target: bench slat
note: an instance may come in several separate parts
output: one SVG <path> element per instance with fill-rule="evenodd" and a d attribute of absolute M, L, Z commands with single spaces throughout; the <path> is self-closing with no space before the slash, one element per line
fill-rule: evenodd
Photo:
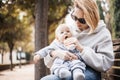
<path fill-rule="evenodd" d="M 120 66 L 112 66 L 113 69 L 120 69 Z"/>
<path fill-rule="evenodd" d="M 120 59 L 116 59 L 113 61 L 120 61 Z"/>

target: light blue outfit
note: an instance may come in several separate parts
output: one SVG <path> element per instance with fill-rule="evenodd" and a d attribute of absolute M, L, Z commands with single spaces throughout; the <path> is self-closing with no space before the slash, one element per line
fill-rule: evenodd
<path fill-rule="evenodd" d="M 45 57 L 48 55 L 48 51 L 47 48 L 51 49 L 58 50 L 68 51 L 74 54 L 78 57 L 78 60 L 66 61 L 59 58 L 56 58 L 53 63 L 52 67 L 50 68 L 51 72 L 51 74 L 56 74 L 54 75 L 60 76 L 58 74 L 60 69 L 63 68 L 64 68 L 72 72 L 74 69 L 79 69 L 84 73 L 86 65 L 84 63 L 82 59 L 79 54 L 81 53 L 75 48 L 75 47 L 68 50 L 63 44 L 59 42 L 55 39 L 50 45 L 51 46 L 46 47 L 44 51 L 44 47 L 41 51 L 40 49 L 41 52 L 40 53 L 39 51 L 35 53 L 38 54 L 44 58 Z M 56 71 L 57 71 L 57 74 L 53 73 Z"/>
<path fill-rule="evenodd" d="M 72 72 L 73 70 L 77 68 L 77 69 L 81 69 L 84 74 L 85 68 L 86 66 L 82 60 L 82 59 L 79 54 L 81 53 L 76 49 L 75 48 L 71 49 L 68 50 L 64 45 L 60 43 L 56 40 L 55 40 L 51 43 L 50 47 L 54 48 L 56 50 L 60 50 L 69 51 L 77 56 L 78 56 L 78 60 L 66 61 L 59 58 L 57 58 L 55 59 L 51 68 L 51 71 L 54 75 L 55 70 L 59 71 L 61 68 L 65 68 Z"/>

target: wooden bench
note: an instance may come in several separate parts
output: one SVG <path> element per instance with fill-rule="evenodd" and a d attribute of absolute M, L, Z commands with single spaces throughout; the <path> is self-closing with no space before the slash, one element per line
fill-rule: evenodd
<path fill-rule="evenodd" d="M 113 45 L 115 57 L 114 64 L 109 71 L 106 72 L 103 77 L 104 77 L 104 80 L 120 80 L 120 39 L 116 40 L 113 40 Z"/>

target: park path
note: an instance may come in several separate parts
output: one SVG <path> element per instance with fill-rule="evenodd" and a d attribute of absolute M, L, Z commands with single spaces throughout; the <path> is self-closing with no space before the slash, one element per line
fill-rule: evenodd
<path fill-rule="evenodd" d="M 20 68 L 17 66 L 13 69 L 13 71 L 8 70 L 2 71 L 0 71 L 0 80 L 34 80 L 34 64 L 28 64 L 30 65 L 25 65 Z"/>

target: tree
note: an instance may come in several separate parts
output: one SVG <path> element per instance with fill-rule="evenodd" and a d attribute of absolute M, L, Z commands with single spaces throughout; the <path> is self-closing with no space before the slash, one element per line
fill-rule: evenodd
<path fill-rule="evenodd" d="M 48 0 L 36 0 L 35 11 L 35 51 L 37 51 L 42 48 L 46 46 L 48 42 L 47 39 L 48 41 L 48 33 L 47 35 L 48 31 L 47 27 L 48 13 Z M 42 77 L 46 75 L 46 69 L 42 58 L 39 63 L 35 64 L 35 80 L 38 80 Z"/>
<path fill-rule="evenodd" d="M 4 17 L 2 23 L 4 25 L 0 26 L 0 41 L 2 42 L 6 42 L 8 44 L 10 52 L 10 59 L 11 65 L 10 69 L 12 70 L 13 66 L 12 56 L 12 52 L 14 45 L 14 40 L 15 40 L 17 36 L 15 35 L 13 34 L 15 34 L 14 29 L 15 31 L 15 27 L 16 25 L 15 24 L 17 20 L 16 21 L 15 17 L 11 16 L 11 14 L 10 13 L 6 13 L 5 15 L 4 13 Z M 11 27 L 13 29 L 11 32 Z M 7 22 L 7 26 L 6 24 Z M 9 17 L 8 18 L 8 16 L 9 16 Z M 13 21 L 12 22 L 12 20 L 13 20 Z"/>
<path fill-rule="evenodd" d="M 116 38 L 120 38 L 120 7 L 119 3 L 120 5 L 120 0 L 114 0 L 114 14 L 115 24 L 115 28 L 116 34 L 115 32 L 116 36 L 115 34 Z"/>
<path fill-rule="evenodd" d="M 20 18 L 19 13 L 24 10 L 25 12 L 25 8 L 23 9 L 22 10 L 23 6 L 18 5 L 18 2 L 16 1 L 10 1 L 9 3 L 9 0 L 6 0 L 6 2 L 2 3 L 2 6 L 0 6 L 1 7 L 3 8 L 0 8 L 0 41 L 8 44 L 9 49 L 10 53 L 10 59 L 11 65 L 10 69 L 12 70 L 13 66 L 12 55 L 12 51 L 14 47 L 16 42 L 26 41 L 26 39 L 29 43 L 30 39 L 30 32 L 28 28 L 29 27 L 28 24 L 30 23 L 30 19 L 29 21 L 27 20 L 28 21 L 20 20 Z M 23 15 L 22 17 L 24 17 Z"/>
<path fill-rule="evenodd" d="M 36 10 L 35 15 L 36 13 L 35 18 L 35 51 L 37 51 L 42 48 L 46 46 L 47 44 L 48 46 L 48 30 L 49 30 L 51 25 L 55 23 L 57 23 L 63 19 L 64 17 L 65 19 L 65 17 L 68 12 L 68 10 L 71 0 L 51 0 L 48 2 L 49 1 L 45 2 L 47 1 L 43 2 L 45 1 L 36 0 L 36 8 L 35 8 Z M 35 80 L 39 80 L 39 79 L 47 74 L 47 72 L 43 62 L 43 61 L 43 60 L 39 62 L 41 63 L 36 64 L 35 67 Z M 46 4 L 49 4 L 48 13 L 47 10 L 48 5 Z M 55 29 L 55 26 L 51 27 Z M 48 17 L 48 21 L 47 19 L 46 17 Z M 41 72 L 43 73 L 40 73 Z"/>
<path fill-rule="evenodd" d="M 97 0 L 97 4 L 99 9 L 100 16 L 101 17 L 99 18 L 104 20 L 103 11 L 102 7 L 101 6 L 101 1 L 99 0 Z"/>
<path fill-rule="evenodd" d="M 0 51 L 2 64 L 3 64 L 4 60 L 3 59 L 4 54 L 6 50 L 6 48 L 5 50 L 6 44 L 2 43 L 0 43 Z"/>
<path fill-rule="evenodd" d="M 120 7 L 119 3 L 120 5 L 120 0 L 109 0 L 110 4 L 110 14 L 111 18 L 110 22 L 112 27 L 112 33 L 113 31 L 112 35 L 113 39 L 120 38 Z"/>

